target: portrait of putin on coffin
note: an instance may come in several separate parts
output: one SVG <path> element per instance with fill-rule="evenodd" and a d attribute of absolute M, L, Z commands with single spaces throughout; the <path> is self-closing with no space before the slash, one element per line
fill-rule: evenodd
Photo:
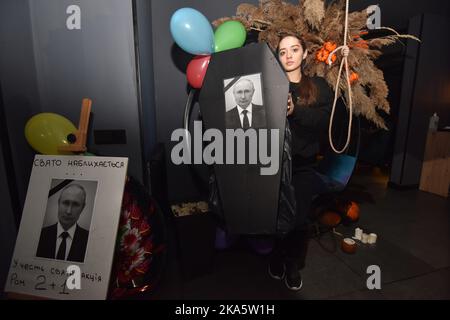
<path fill-rule="evenodd" d="M 84 262 L 84 258 L 89 235 L 89 231 L 79 226 L 77 222 L 85 207 L 86 201 L 86 191 L 81 185 L 75 184 L 70 184 L 61 191 L 58 201 L 58 207 L 57 211 L 58 217 L 58 222 L 42 229 L 36 255 L 38 257 L 79 262 Z"/>
<path fill-rule="evenodd" d="M 251 128 L 265 128 L 266 123 L 264 106 L 252 103 L 255 92 L 255 87 L 253 81 L 246 78 L 242 78 L 236 82 L 233 88 L 233 94 L 236 105 L 230 110 L 226 112 L 226 118 L 225 120 L 226 128 L 231 129 L 237 129 L 241 128 L 245 130 Z"/>

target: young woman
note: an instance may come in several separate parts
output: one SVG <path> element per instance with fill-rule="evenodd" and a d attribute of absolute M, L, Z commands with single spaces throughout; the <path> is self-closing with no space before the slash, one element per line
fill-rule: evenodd
<path fill-rule="evenodd" d="M 316 170 L 316 158 L 319 151 L 319 141 L 327 132 L 333 100 L 333 93 L 323 78 L 309 78 L 302 73 L 302 64 L 308 53 L 304 41 L 297 37 L 289 35 L 282 38 L 278 46 L 278 58 L 287 75 L 290 82 L 290 92 L 288 100 L 288 120 L 292 135 L 292 184 L 295 190 L 295 196 L 297 208 L 296 221 L 292 231 L 285 236 L 277 240 L 269 265 L 269 274 L 276 279 L 284 279 L 286 286 L 292 290 L 300 290 L 302 286 L 302 278 L 299 270 L 304 269 L 308 245 L 308 227 L 307 218 L 312 200 L 314 196 L 327 191 L 327 185 Z"/>

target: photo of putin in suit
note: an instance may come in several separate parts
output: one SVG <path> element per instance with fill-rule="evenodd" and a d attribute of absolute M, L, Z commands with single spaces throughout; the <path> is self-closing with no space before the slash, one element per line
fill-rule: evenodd
<path fill-rule="evenodd" d="M 36 255 L 39 257 L 77 262 L 84 262 L 84 259 L 89 235 L 89 231 L 79 226 L 77 222 L 85 207 L 86 201 L 86 191 L 81 185 L 75 184 L 70 184 L 61 191 L 58 201 L 58 222 L 42 229 Z"/>
<path fill-rule="evenodd" d="M 252 102 L 255 91 L 254 83 L 250 80 L 244 78 L 237 81 L 233 89 L 233 93 L 236 106 L 230 110 L 226 112 L 226 118 L 225 120 L 226 128 L 231 129 L 237 129 L 241 128 L 245 130 L 249 128 L 265 128 L 266 126 L 265 110 L 263 106 L 254 104 Z"/>

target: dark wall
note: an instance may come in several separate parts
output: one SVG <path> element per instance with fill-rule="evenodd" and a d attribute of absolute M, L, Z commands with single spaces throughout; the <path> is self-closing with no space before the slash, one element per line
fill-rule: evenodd
<path fill-rule="evenodd" d="M 450 97 L 449 93 L 450 83 L 450 44 L 446 41 L 442 41 L 438 35 L 444 30 L 450 30 L 450 19 L 437 15 L 425 15 L 417 17 L 411 21 L 411 28 L 422 40 L 422 44 L 411 43 L 408 47 L 407 57 L 405 64 L 398 125 L 391 176 L 391 182 L 403 186 L 419 186 L 422 164 L 430 118 L 436 111 L 440 117 L 440 125 L 449 125 L 450 119 Z"/>
<path fill-rule="evenodd" d="M 92 112 L 94 116 L 91 125 L 91 133 L 89 141 L 91 152 L 101 155 L 129 157 L 129 173 L 142 180 L 142 169 L 140 123 L 138 104 L 138 93 L 136 72 L 135 47 L 132 1 L 114 0 L 80 0 L 75 3 L 81 7 L 81 30 L 67 30 L 66 25 L 67 14 L 65 14 L 66 8 L 75 2 L 69 0 L 43 0 L 30 2 L 35 57 L 41 105 L 43 110 L 56 112 L 66 116 L 74 122 L 78 123 L 82 97 L 90 97 L 93 101 Z M 126 130 L 127 144 L 96 145 L 92 134 L 93 130 Z"/>
<path fill-rule="evenodd" d="M 28 183 L 32 160 L 35 153 L 28 145 L 23 134 L 26 122 L 32 116 L 41 112 L 55 112 L 68 118 L 76 125 L 78 124 L 82 98 L 88 97 L 93 100 L 91 123 L 88 141 L 89 151 L 100 155 L 130 157 L 128 173 L 143 181 L 143 175 L 141 121 L 151 117 L 149 112 L 145 118 L 140 117 L 139 102 L 141 97 L 138 85 L 132 0 L 79 0 L 75 2 L 70 0 L 5 0 L 0 2 L 0 41 L 2 41 L 0 53 L 0 80 L 3 84 L 4 106 L 11 142 L 11 147 L 16 167 L 16 175 L 21 203 L 23 204 Z M 118 130 L 126 130 L 127 144 L 95 144 L 93 130 Z M 72 4 L 81 6 L 81 30 L 70 30 L 66 29 L 67 7 Z M 141 14 L 148 16 L 141 21 L 150 21 L 149 3 L 143 5 Z M 146 138 L 155 140 L 155 136 L 147 124 Z M 148 105 L 151 91 L 146 90 L 142 97 Z M 147 79 L 152 72 L 147 63 L 143 65 Z M 151 48 L 143 46 L 143 53 L 147 54 Z M 146 148 L 151 149 L 151 141 Z"/>
<path fill-rule="evenodd" d="M 409 19 L 419 14 L 426 13 L 444 15 L 450 15 L 450 2 L 446 0 L 429 0 L 425 1 L 417 0 L 380 0 L 376 1 L 370 0 L 359 0 L 357 1 L 350 1 L 350 11 L 357 10 L 361 10 L 369 6 L 378 4 L 381 10 L 381 25 L 386 27 L 407 28 L 409 23 Z"/>
<path fill-rule="evenodd" d="M 31 163 L 34 153 L 28 145 L 24 137 L 24 126 L 27 120 L 35 113 L 41 110 L 40 98 L 38 89 L 36 69 L 34 55 L 32 31 L 31 25 L 29 1 L 17 0 L 2 0 L 0 4 L 0 79 L 2 90 L 7 129 L 9 133 L 12 159 L 15 164 L 14 166 L 19 199 L 22 206 L 25 199 L 31 168 Z"/>
<path fill-rule="evenodd" d="M 0 141 L 0 201 L 1 205 L 0 216 L 0 300 L 2 295 L 2 294 L 8 271 L 10 266 L 11 257 L 13 252 L 16 236 L 16 231 L 14 219 L 13 208 L 8 182 L 5 177 L 7 177 L 1 138 Z"/>

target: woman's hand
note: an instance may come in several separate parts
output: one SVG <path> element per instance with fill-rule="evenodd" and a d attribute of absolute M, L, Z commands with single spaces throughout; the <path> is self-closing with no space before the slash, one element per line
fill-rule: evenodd
<path fill-rule="evenodd" d="M 289 93 L 288 98 L 287 112 L 287 116 L 289 116 L 293 114 L 294 110 L 294 105 L 291 93 Z"/>

